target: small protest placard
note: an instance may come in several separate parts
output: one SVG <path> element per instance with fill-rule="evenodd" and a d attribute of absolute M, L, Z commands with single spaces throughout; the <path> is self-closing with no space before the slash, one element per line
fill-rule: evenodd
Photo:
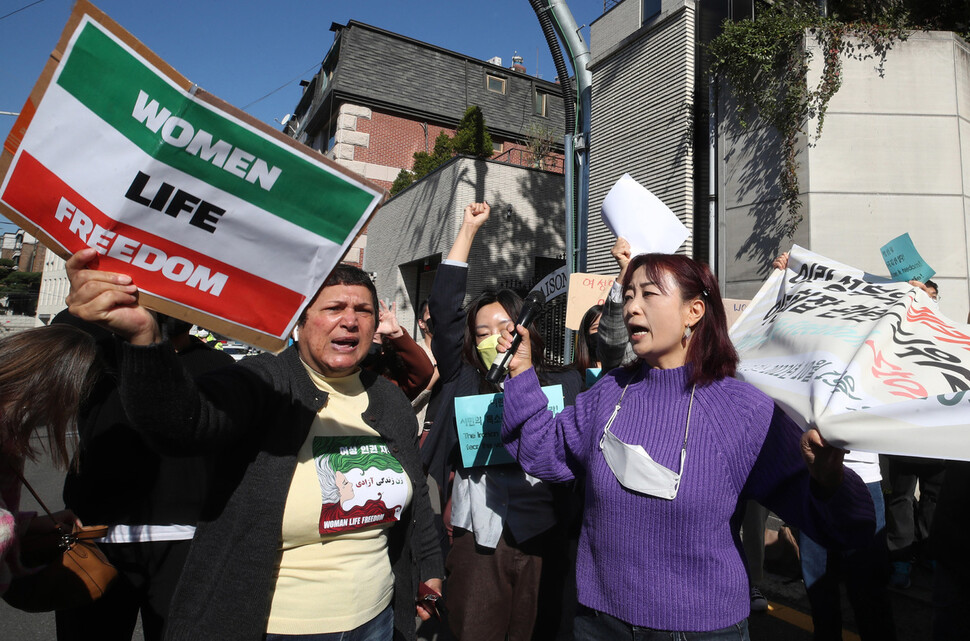
<path fill-rule="evenodd" d="M 455 397 L 455 412 L 462 463 L 465 468 L 511 463 L 515 460 L 504 448 L 501 441 L 501 435 L 504 395 L 500 393 Z M 549 402 L 548 408 L 556 414 L 564 408 L 563 390 L 561 384 L 542 388 Z"/>
<path fill-rule="evenodd" d="M 935 272 L 923 259 L 915 247 L 908 233 L 904 233 L 880 248 L 881 254 L 890 272 L 891 280 L 896 281 L 905 281 L 916 280 L 922 282 L 932 278 Z"/>
<path fill-rule="evenodd" d="M 731 328 L 746 308 L 750 301 L 750 300 L 735 299 L 723 298 L 722 300 L 725 310 L 728 328 Z"/>
<path fill-rule="evenodd" d="M 129 274 L 139 288 L 142 304 L 267 349 L 281 349 L 303 306 L 347 250 L 385 194 L 383 190 L 192 84 L 90 3 L 78 1 L 59 42 L 4 145 L 0 163 L 0 210 L 64 258 L 88 246 L 97 250 L 99 269 Z"/>
<path fill-rule="evenodd" d="M 602 305 L 610 291 L 615 277 L 588 273 L 572 273 L 569 279 L 565 326 L 573 330 L 578 330 L 585 314 L 593 305 Z"/>

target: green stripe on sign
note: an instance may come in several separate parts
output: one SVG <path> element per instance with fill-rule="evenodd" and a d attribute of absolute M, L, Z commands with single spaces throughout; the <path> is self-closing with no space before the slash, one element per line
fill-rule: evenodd
<path fill-rule="evenodd" d="M 317 166 L 300 156 L 272 143 L 189 98 L 140 61 L 95 25 L 86 23 L 64 63 L 57 83 L 88 108 L 148 154 L 165 163 L 338 244 L 345 241 L 373 201 L 372 194 Z"/>

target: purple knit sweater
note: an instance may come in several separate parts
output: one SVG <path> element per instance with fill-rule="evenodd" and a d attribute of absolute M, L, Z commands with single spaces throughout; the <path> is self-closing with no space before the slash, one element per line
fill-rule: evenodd
<path fill-rule="evenodd" d="M 506 381 L 503 435 L 507 448 L 530 474 L 553 482 L 585 477 L 586 501 L 576 567 L 579 603 L 639 626 L 663 630 L 709 631 L 735 624 L 749 615 L 749 587 L 737 529 L 729 523 L 740 498 L 757 500 L 822 543 L 834 547 L 855 547 L 872 538 L 874 513 L 870 495 L 861 480 L 848 469 L 838 491 L 823 500 L 808 473 L 798 447 L 801 430 L 760 390 L 730 377 L 696 389 L 685 462 L 678 496 L 672 502 L 628 491 L 617 482 L 598 447 L 600 436 L 625 384 L 634 377 L 610 431 L 626 443 L 642 445 L 654 460 L 673 470 L 678 470 L 689 401 L 688 368 L 657 370 L 644 365 L 636 371 L 620 369 L 611 372 L 554 418 L 532 370 Z"/>

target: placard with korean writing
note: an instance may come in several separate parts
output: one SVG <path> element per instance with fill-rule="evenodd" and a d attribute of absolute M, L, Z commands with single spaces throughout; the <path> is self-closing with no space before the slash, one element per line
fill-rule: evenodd
<path fill-rule="evenodd" d="M 569 278 L 565 326 L 570 329 L 575 330 L 579 329 L 583 317 L 592 306 L 602 305 L 609 293 L 615 278 L 611 276 L 587 273 L 572 273 Z"/>
<path fill-rule="evenodd" d="M 890 272 L 891 280 L 898 281 L 916 280 L 922 282 L 932 278 L 935 272 L 925 261 L 916 249 L 914 244 L 908 233 L 904 233 L 881 247 L 880 250 L 885 263 Z"/>
<path fill-rule="evenodd" d="M 501 440 L 504 395 L 499 393 L 454 398 L 455 411 L 462 465 L 466 468 L 509 463 L 514 462 L 514 458 L 504 449 Z M 563 390 L 561 385 L 541 387 L 548 401 L 548 408 L 555 414 L 564 408 Z"/>
<path fill-rule="evenodd" d="M 947 318 L 922 289 L 903 282 L 891 282 L 795 246 L 786 270 L 775 270 L 732 328 L 731 337 L 742 359 L 736 375 L 767 393 L 803 428 L 816 425 L 829 444 L 854 450 L 950 459 L 970 459 L 970 326 Z"/>

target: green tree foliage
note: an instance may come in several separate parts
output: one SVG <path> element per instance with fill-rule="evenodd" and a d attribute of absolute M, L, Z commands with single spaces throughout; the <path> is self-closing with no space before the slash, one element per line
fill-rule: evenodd
<path fill-rule="evenodd" d="M 467 109 L 458 126 L 453 141 L 454 153 L 470 155 L 482 158 L 490 158 L 493 153 L 493 144 L 491 138 L 486 129 L 483 115 L 479 106 L 472 106 Z"/>
<path fill-rule="evenodd" d="M 1 306 L 15 314 L 31 316 L 35 313 L 42 275 L 41 272 L 26 272 L 14 271 L 0 260 L 0 301 L 4 301 Z"/>
<path fill-rule="evenodd" d="M 726 80 L 738 102 L 738 119 L 745 128 L 750 118 L 760 118 L 781 134 L 784 169 L 781 175 L 782 194 L 788 210 L 787 233 L 791 237 L 802 219 L 797 156 L 799 136 L 808 135 L 808 122 L 816 118 L 815 137 L 820 137 L 828 103 L 841 86 L 842 57 L 860 58 L 876 56 L 884 63 L 886 54 L 894 42 L 907 38 L 903 11 L 882 14 L 881 20 L 848 22 L 821 15 L 814 0 L 793 0 L 787 3 L 760 4 L 754 20 L 726 21 L 719 36 L 712 40 L 708 48 L 711 73 Z M 807 33 L 817 42 L 823 66 L 818 85 L 809 86 L 807 75 L 812 51 L 802 46 Z M 853 0 L 844 0 L 843 7 L 853 4 Z M 855 4 L 866 4 L 865 0 L 858 0 Z"/>
<path fill-rule="evenodd" d="M 416 152 L 414 155 L 414 162 L 412 171 L 415 175 L 415 180 L 422 178 L 452 158 L 455 152 L 452 139 L 443 130 L 437 137 L 431 154 L 424 152 Z"/>
<path fill-rule="evenodd" d="M 413 154 L 414 161 L 411 170 L 401 170 L 390 188 L 390 194 L 394 196 L 439 167 L 456 155 L 469 155 L 481 158 L 490 158 L 494 152 L 491 138 L 487 131 L 484 118 L 478 105 L 467 109 L 458 126 L 454 138 L 441 131 L 437 137 L 431 153 L 419 151 Z"/>
<path fill-rule="evenodd" d="M 970 3 L 964 0 L 828 0 L 829 16 L 844 21 L 863 21 L 874 22 L 898 20 L 913 28 L 954 31 L 965 36 L 970 32 Z"/>
<path fill-rule="evenodd" d="M 414 181 L 414 174 L 410 171 L 402 168 L 393 182 L 389 192 L 393 196 L 410 186 Z"/>

